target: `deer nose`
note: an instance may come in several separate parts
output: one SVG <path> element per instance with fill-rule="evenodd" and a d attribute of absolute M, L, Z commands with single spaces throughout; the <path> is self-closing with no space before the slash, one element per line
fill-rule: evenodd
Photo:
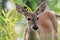
<path fill-rule="evenodd" d="M 38 26 L 34 25 L 33 28 L 35 30 L 39 29 L 38 28 Z"/>

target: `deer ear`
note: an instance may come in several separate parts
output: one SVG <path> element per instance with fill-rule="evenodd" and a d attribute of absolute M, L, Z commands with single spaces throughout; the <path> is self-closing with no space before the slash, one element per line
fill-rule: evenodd
<path fill-rule="evenodd" d="M 26 14 L 27 12 L 24 8 L 16 4 L 16 8 L 19 13 L 21 14 Z M 24 12 L 25 13 L 23 13 L 23 12 Z"/>
<path fill-rule="evenodd" d="M 37 7 L 36 13 L 38 14 L 42 12 L 46 9 L 46 5 L 45 2 L 46 1 L 42 2 L 38 8 Z"/>

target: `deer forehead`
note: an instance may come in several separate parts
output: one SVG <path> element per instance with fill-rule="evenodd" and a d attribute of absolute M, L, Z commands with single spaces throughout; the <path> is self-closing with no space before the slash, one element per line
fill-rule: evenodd
<path fill-rule="evenodd" d="M 26 16 L 28 18 L 34 18 L 38 16 L 34 13 L 27 13 Z"/>

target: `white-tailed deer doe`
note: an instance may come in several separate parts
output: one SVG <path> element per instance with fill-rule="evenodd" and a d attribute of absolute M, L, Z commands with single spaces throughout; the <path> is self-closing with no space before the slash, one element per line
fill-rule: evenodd
<path fill-rule="evenodd" d="M 16 4 L 16 8 L 19 13 L 24 15 L 26 18 L 28 22 L 27 21 L 27 26 L 25 31 L 24 40 L 57 40 L 57 26 L 58 28 L 57 18 L 59 18 L 60 16 L 57 15 L 50 11 L 46 10 L 45 11 L 46 5 L 44 1 L 42 4 L 41 2 L 41 4 L 36 11 L 32 12 L 29 12 L 27 11 L 22 7 Z"/>

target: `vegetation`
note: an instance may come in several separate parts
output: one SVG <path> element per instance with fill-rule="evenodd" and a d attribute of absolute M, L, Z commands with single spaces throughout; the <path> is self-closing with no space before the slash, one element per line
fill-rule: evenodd
<path fill-rule="evenodd" d="M 23 38 L 24 29 L 26 25 L 26 23 L 24 19 L 24 16 L 22 16 L 15 10 L 17 9 L 9 10 L 6 14 L 3 9 L 2 11 L 2 4 L 0 2 L 0 40 L 17 40 L 17 38 L 20 38 L 18 39 Z M 21 6 L 27 7 L 26 10 L 28 10 L 30 12 L 34 11 L 38 6 L 38 4 L 39 4 L 37 0 L 9 0 L 12 1 L 17 4 Z M 60 5 L 60 0 L 45 0 L 47 5 L 49 6 L 50 10 L 52 10 L 56 12 L 56 14 L 59 14 L 60 12 L 60 7 L 59 3 Z M 20 33 L 16 33 L 15 27 L 18 26 L 19 26 L 20 29 L 22 29 Z M 59 24 L 58 31 L 58 40 L 60 40 L 59 36 L 60 38 L 60 31 L 59 33 L 60 29 L 59 31 L 60 27 L 60 26 Z"/>

